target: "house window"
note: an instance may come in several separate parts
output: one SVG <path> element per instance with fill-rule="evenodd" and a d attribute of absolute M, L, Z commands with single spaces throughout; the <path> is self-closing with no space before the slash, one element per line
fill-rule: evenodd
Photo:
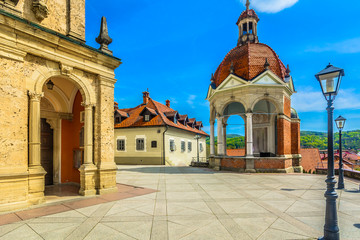
<path fill-rule="evenodd" d="M 192 151 L 192 142 L 188 142 L 188 151 Z"/>
<path fill-rule="evenodd" d="M 115 123 L 120 123 L 120 117 L 116 117 L 115 119 Z"/>
<path fill-rule="evenodd" d="M 136 139 L 136 150 L 141 151 L 145 150 L 144 149 L 144 139 L 142 138 L 138 138 L 140 139 Z"/>
<path fill-rule="evenodd" d="M 118 139 L 117 142 L 117 151 L 125 151 L 125 139 Z"/>
<path fill-rule="evenodd" d="M 152 141 L 151 144 L 152 149 L 153 148 L 157 148 L 157 141 Z"/>
<path fill-rule="evenodd" d="M 147 123 L 150 119 L 150 115 L 145 115 L 145 120 Z"/>
<path fill-rule="evenodd" d="M 170 150 L 171 152 L 175 151 L 175 142 L 172 138 L 170 141 Z"/>
<path fill-rule="evenodd" d="M 200 152 L 201 152 L 205 151 L 204 150 L 202 143 L 199 144 Z"/>
<path fill-rule="evenodd" d="M 184 152 L 186 149 L 185 145 L 185 141 L 181 141 L 181 152 Z"/>

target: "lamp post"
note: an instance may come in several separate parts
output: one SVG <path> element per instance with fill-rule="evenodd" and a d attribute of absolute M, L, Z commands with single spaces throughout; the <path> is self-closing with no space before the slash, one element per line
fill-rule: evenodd
<path fill-rule="evenodd" d="M 325 226 L 324 224 L 324 236 L 318 239 L 333 240 L 338 240 L 339 238 L 338 218 L 337 217 L 336 200 L 338 196 L 335 190 L 335 183 L 336 185 L 334 166 L 333 134 L 333 112 L 334 110 L 333 103 L 338 92 L 341 81 L 342 76 L 344 76 L 344 70 L 340 68 L 335 67 L 330 64 L 327 67 L 314 76 L 319 82 L 324 96 L 327 101 L 328 125 L 328 169 L 326 182 L 327 186 L 327 189 L 324 195 L 326 199 Z"/>
<path fill-rule="evenodd" d="M 339 176 L 338 189 L 344 189 L 344 174 L 343 168 L 342 149 L 342 130 L 344 127 L 346 120 L 344 117 L 340 116 L 335 120 L 338 129 L 339 131 Z"/>
<path fill-rule="evenodd" d="M 199 162 L 199 140 L 201 137 L 201 135 L 200 134 L 196 134 L 194 138 L 197 140 L 197 162 Z"/>

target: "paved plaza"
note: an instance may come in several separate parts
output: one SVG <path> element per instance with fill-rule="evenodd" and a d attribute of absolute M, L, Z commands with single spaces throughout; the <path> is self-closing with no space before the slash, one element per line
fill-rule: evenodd
<path fill-rule="evenodd" d="M 131 188 L 125 198 L 119 201 L 115 198 L 107 197 L 108 201 L 98 202 L 91 206 L 69 210 L 63 212 L 11 223 L 0 226 L 0 239 L 134 239 L 296 239 L 315 239 L 323 234 L 325 200 L 323 196 L 325 189 L 325 175 L 295 174 L 243 174 L 227 172 L 217 172 L 207 169 L 184 167 L 143 166 L 118 166 L 117 182 L 126 186 L 136 186 L 144 189 Z M 339 191 L 338 210 L 341 239 L 360 239 L 360 200 L 359 183 L 348 179 L 345 182 L 346 190 Z M 141 193 L 132 195 L 136 190 Z"/>

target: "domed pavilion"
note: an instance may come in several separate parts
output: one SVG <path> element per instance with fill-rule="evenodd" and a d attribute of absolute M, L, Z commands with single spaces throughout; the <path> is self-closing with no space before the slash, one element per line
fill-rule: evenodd
<path fill-rule="evenodd" d="M 289 67 L 284 65 L 274 50 L 269 46 L 259 42 L 257 34 L 257 26 L 259 18 L 254 10 L 249 8 L 250 4 L 247 0 L 246 10 L 242 12 L 236 24 L 239 29 L 239 37 L 237 45 L 225 57 L 211 78 L 211 82 L 207 95 L 207 99 L 210 103 L 210 167 L 219 170 L 233 170 L 243 172 L 301 172 L 300 137 L 300 120 L 295 110 L 291 106 L 291 97 L 295 90 Z M 243 120 L 245 127 L 245 151 L 233 151 L 238 153 L 245 152 L 245 156 L 227 156 L 226 137 L 228 118 L 234 115 L 240 116 Z M 215 123 L 217 123 L 217 153 L 215 149 Z"/>

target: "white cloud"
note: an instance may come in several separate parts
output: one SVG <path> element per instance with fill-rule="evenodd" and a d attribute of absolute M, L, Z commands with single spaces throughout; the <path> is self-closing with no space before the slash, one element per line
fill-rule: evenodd
<path fill-rule="evenodd" d="M 360 37 L 356 38 L 350 39 L 335 43 L 327 43 L 322 46 L 316 46 L 310 47 L 305 51 L 312 52 L 328 52 L 347 53 L 360 53 Z"/>
<path fill-rule="evenodd" d="M 194 106 L 194 100 L 195 100 L 197 96 L 195 95 L 189 95 L 187 101 L 186 102 L 190 105 L 191 105 L 192 108 L 196 108 Z"/>
<path fill-rule="evenodd" d="M 250 1 L 250 7 L 251 7 L 260 12 L 272 13 L 276 13 L 282 11 L 283 9 L 291 7 L 299 1 L 297 0 L 254 0 Z M 245 1 L 247 0 L 242 0 L 243 3 L 247 2 Z"/>
<path fill-rule="evenodd" d="M 325 111 L 327 104 L 325 99 L 320 89 L 315 91 L 313 88 L 307 88 L 298 91 L 298 93 L 294 94 L 292 98 L 292 103 L 294 108 L 299 112 L 316 112 Z M 360 94 L 355 93 L 355 89 L 340 89 L 340 90 L 333 106 L 337 109 L 360 109 Z"/>

